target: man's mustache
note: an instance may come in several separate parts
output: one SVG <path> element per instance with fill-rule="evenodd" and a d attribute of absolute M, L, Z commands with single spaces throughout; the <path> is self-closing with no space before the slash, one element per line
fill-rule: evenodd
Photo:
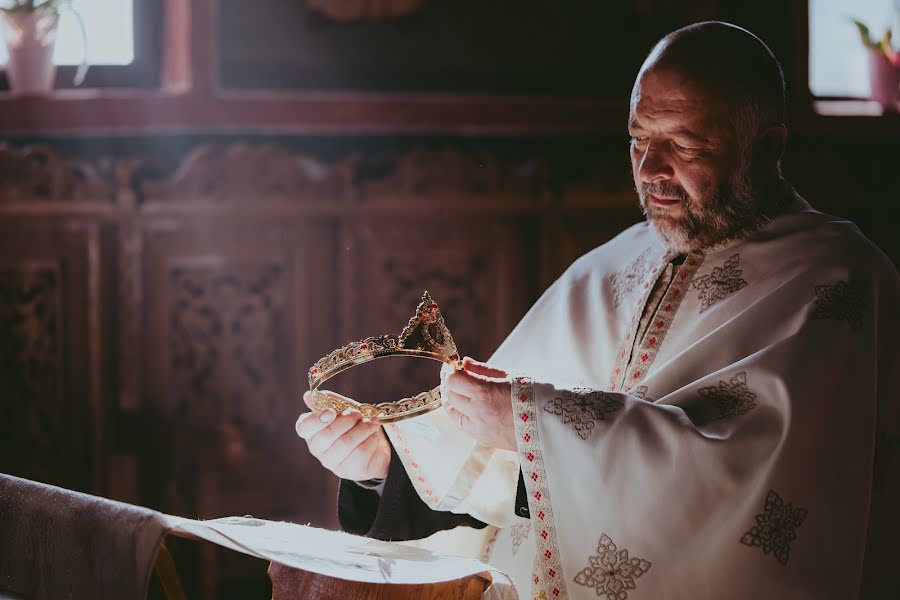
<path fill-rule="evenodd" d="M 662 182 L 641 183 L 640 194 L 642 199 L 646 199 L 650 195 L 667 198 L 675 199 L 685 204 L 690 200 L 687 193 L 679 186 Z"/>

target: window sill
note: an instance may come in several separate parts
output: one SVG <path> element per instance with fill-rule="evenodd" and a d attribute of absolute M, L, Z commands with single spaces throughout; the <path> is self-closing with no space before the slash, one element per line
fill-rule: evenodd
<path fill-rule="evenodd" d="M 813 108 L 816 114 L 829 117 L 879 117 L 883 116 L 891 118 L 896 115 L 886 113 L 881 105 L 877 102 L 873 100 L 818 100 L 813 102 Z M 897 111 L 900 111 L 900 102 L 897 103 Z"/>
<path fill-rule="evenodd" d="M 195 91 L 84 89 L 64 89 L 45 96 L 21 96 L 0 92 L 0 136 L 63 133 L 219 132 L 360 133 L 538 134 L 551 133 L 615 133 L 624 135 L 628 108 L 622 103 L 591 99 L 515 97 L 483 95 L 416 94 L 292 93 L 256 91 L 252 92 L 217 91 L 209 94 Z"/>

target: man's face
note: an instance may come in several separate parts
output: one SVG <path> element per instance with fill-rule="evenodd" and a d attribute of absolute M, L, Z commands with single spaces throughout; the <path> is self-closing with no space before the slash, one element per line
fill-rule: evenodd
<path fill-rule="evenodd" d="M 700 88 L 675 70 L 651 67 L 640 74 L 632 94 L 629 119 L 630 151 L 634 181 L 642 208 L 649 221 L 673 250 L 685 252 L 709 246 L 741 231 L 757 219 L 757 203 L 752 196 L 748 172 L 749 166 L 743 141 L 737 138 L 729 108 L 721 98 Z"/>

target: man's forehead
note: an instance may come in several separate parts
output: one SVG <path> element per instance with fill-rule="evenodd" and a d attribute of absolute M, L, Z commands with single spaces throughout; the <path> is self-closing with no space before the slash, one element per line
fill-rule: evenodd
<path fill-rule="evenodd" d="M 700 136 L 717 131 L 729 125 L 729 113 L 727 105 L 721 96 L 686 77 L 674 69 L 651 69 L 641 70 L 633 90 L 630 103 L 629 126 L 662 127 L 669 129 L 682 129 Z"/>

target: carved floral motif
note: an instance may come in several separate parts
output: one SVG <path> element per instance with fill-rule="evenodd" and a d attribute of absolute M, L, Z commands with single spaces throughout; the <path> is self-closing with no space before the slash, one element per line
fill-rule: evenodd
<path fill-rule="evenodd" d="M 41 145 L 18 148 L 0 143 L 0 203 L 36 201 L 98 201 L 111 202 L 114 196 L 114 187 L 106 165 L 96 165 L 83 160 L 65 159 L 50 147 Z"/>
<path fill-rule="evenodd" d="M 46 458 L 57 455 L 63 430 L 60 371 L 59 272 L 52 268 L 0 268 L 0 388 L 2 395 L 0 402 L 0 428 L 4 433 L 4 439 L 0 441 L 0 465 L 10 469 L 24 467 L 16 463 L 26 459 L 22 454 L 26 448 L 29 454 Z"/>
<path fill-rule="evenodd" d="M 238 265 L 221 268 L 176 266 L 168 273 L 173 296 L 168 308 L 171 387 L 177 416 L 208 426 L 228 424 L 262 429 L 278 426 L 283 398 L 283 383 L 279 381 L 279 372 L 285 357 L 284 345 L 285 271 L 278 262 L 250 266 Z"/>

